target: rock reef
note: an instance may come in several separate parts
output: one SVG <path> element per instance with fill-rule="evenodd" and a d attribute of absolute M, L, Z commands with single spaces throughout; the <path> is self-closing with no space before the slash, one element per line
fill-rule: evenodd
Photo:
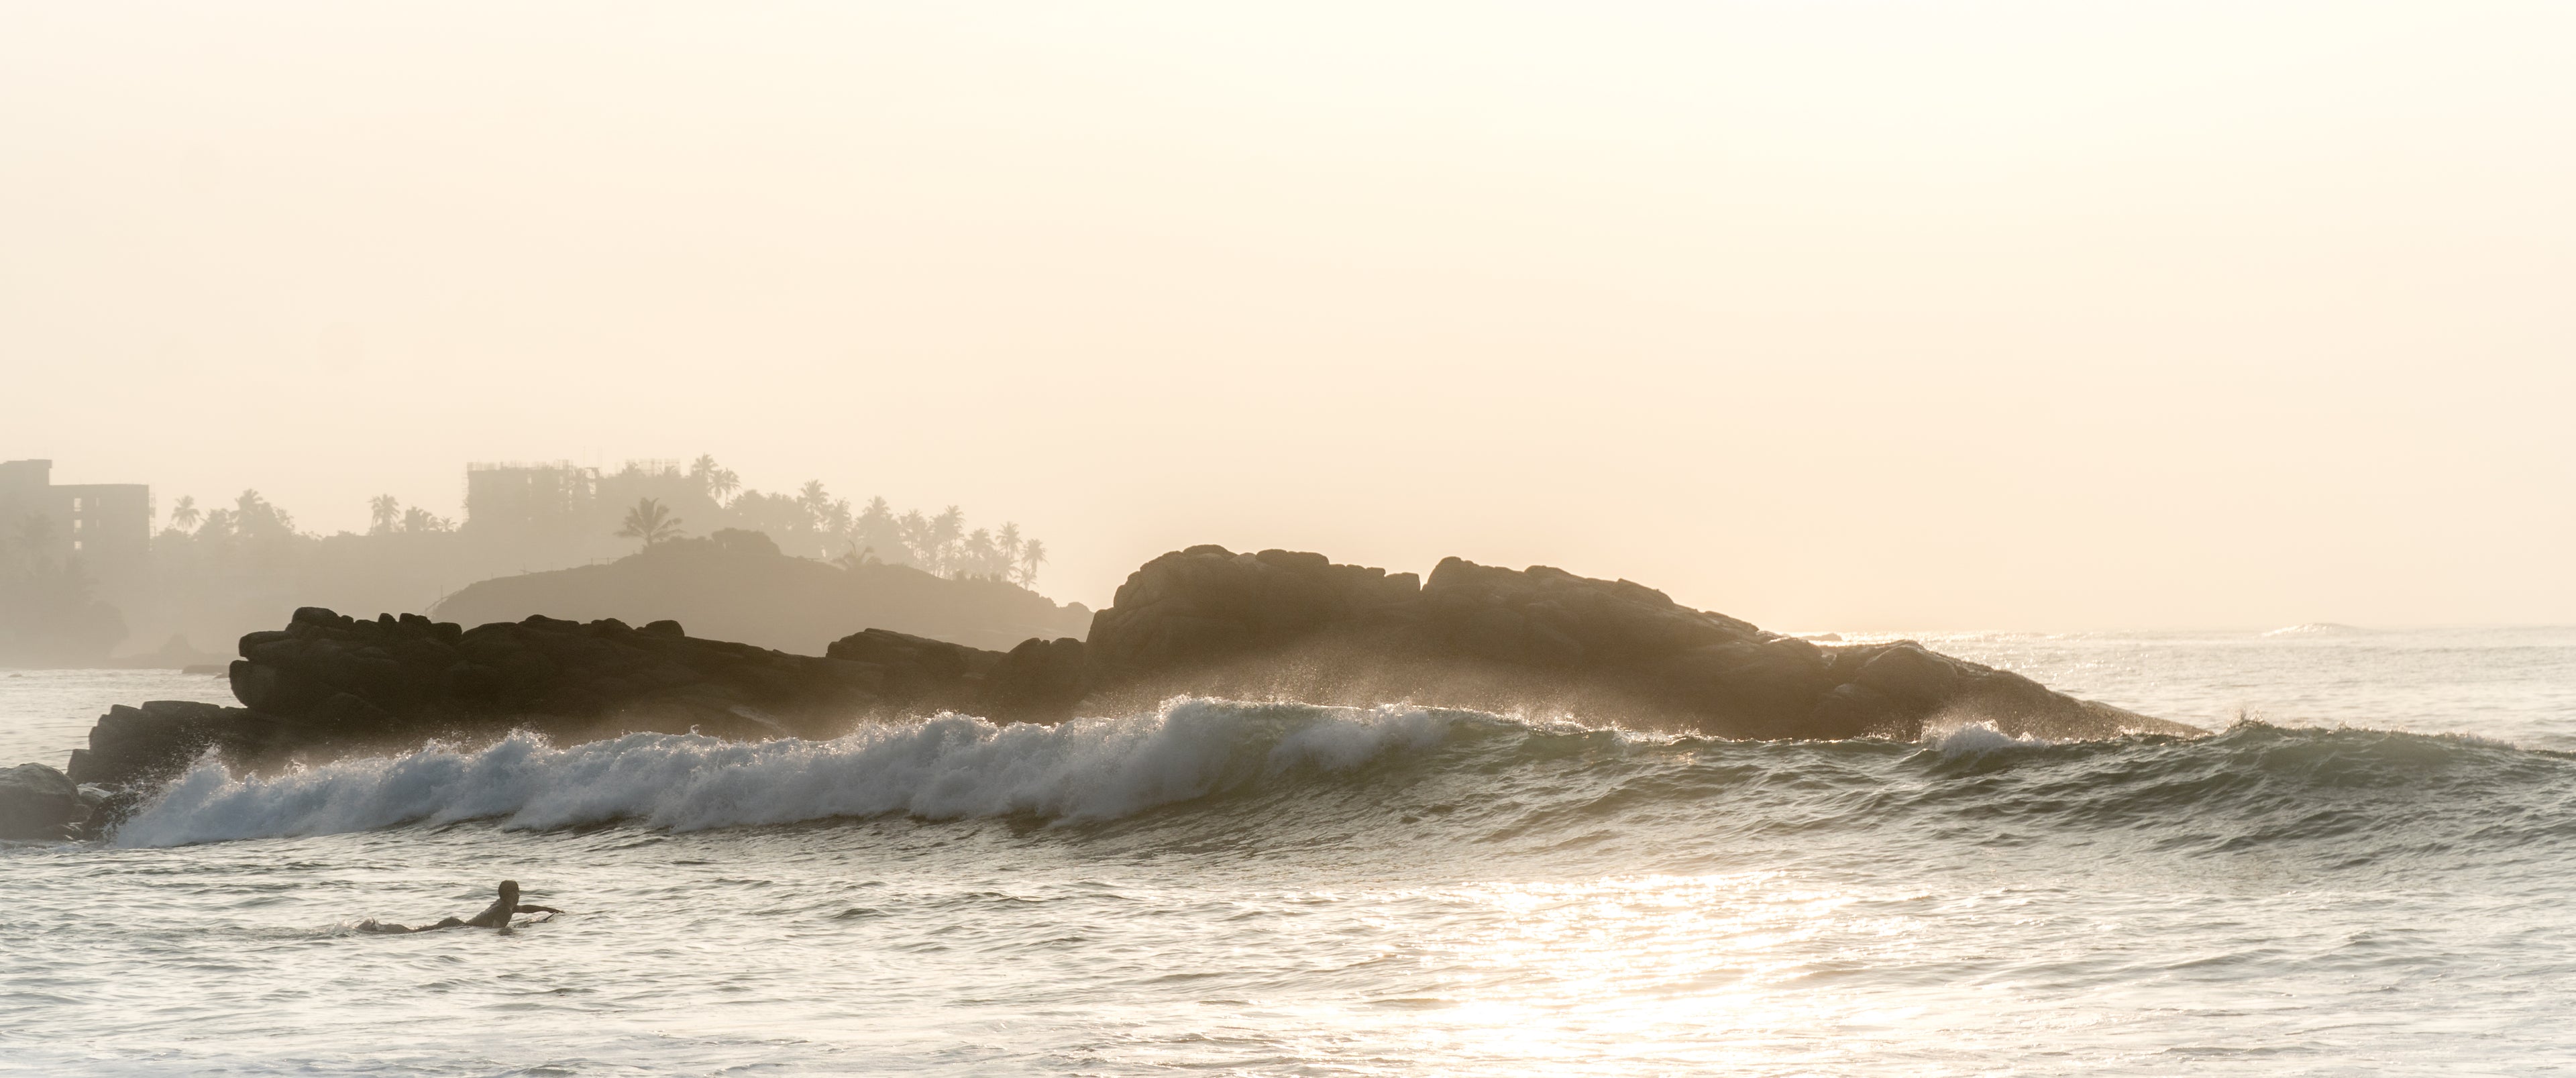
<path fill-rule="evenodd" d="M 302 608 L 285 629 L 246 635 L 228 672 L 240 708 L 174 700 L 114 707 L 91 729 L 89 748 L 74 751 L 67 772 L 76 783 L 127 784 L 167 777 L 212 747 L 234 766 L 260 770 L 295 760 L 417 745 L 430 739 L 477 740 L 524 728 L 564 741 L 638 731 L 699 732 L 723 737 L 826 736 L 843 731 L 854 717 L 915 709 L 915 703 L 970 706 L 974 698 L 935 695 L 955 688 L 963 673 L 934 662 L 952 652 L 1000 655 L 888 632 L 880 635 L 925 645 L 919 656 L 878 655 L 879 663 L 794 655 L 737 643 L 689 637 L 675 620 L 631 627 L 612 618 L 580 623 L 537 616 L 469 629 L 411 614 L 362 620 L 319 608 Z"/>
<path fill-rule="evenodd" d="M 635 731 L 696 732 L 734 738 L 834 736 L 858 721 L 962 710 L 1004 721 L 1048 722 L 1139 707 L 1180 691 L 1351 705 L 1394 701 L 1580 716 L 1724 737 L 1910 739 L 1943 722 L 1989 721 L 2008 733 L 2072 737 L 2200 731 L 2054 692 L 2020 675 L 1938 654 L 1911 642 L 1823 646 L 1679 603 L 1634 581 L 1589 579 L 1543 566 L 1514 571 L 1447 558 L 1428 577 L 1330 562 L 1323 554 L 1199 546 L 1154 558 L 1129 577 L 1083 638 L 1029 639 L 1005 653 L 872 627 L 834 641 L 822 658 L 688 636 L 677 622 L 567 621 L 540 616 L 467 628 L 410 614 L 361 620 L 316 607 L 297 610 L 287 628 L 244 636 L 229 675 L 240 707 L 166 701 L 111 709 L 72 757 L 65 783 L 136 787 L 170 776 L 211 748 L 236 768 L 260 770 L 351 753 L 413 747 L 430 739 L 487 740 L 524 728 L 567 742 Z"/>
<path fill-rule="evenodd" d="M 42 764 L 31 763 L 0 770 L 0 840 L 59 840 L 88 834 L 87 826 L 107 796 L 102 789 L 77 787 L 64 773 Z"/>
<path fill-rule="evenodd" d="M 1541 565 L 1518 571 L 1447 558 L 1426 579 L 1330 562 L 1320 554 L 1270 550 L 1246 555 L 1203 545 L 1158 557 L 1132 574 L 1094 621 L 1085 645 L 1094 692 L 1130 687 L 1271 690 L 1317 702 L 1356 703 L 1403 698 L 1464 706 L 1559 710 L 1720 736 L 1772 738 L 1915 737 L 1937 720 L 1990 721 L 2007 732 L 2095 738 L 2131 731 L 2198 733 L 2192 728 L 2057 693 L 2019 675 L 1932 652 L 1913 641 L 1833 647 L 1766 631 L 1724 614 L 1693 610 L 1635 581 L 1590 579 Z"/>

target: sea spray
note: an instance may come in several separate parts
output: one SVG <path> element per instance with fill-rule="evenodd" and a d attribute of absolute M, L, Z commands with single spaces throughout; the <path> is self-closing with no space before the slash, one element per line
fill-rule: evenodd
<path fill-rule="evenodd" d="M 835 740 L 739 742 L 692 735 L 639 734 L 562 748 L 524 732 L 475 751 L 439 744 L 399 756 L 349 759 L 269 777 L 234 777 L 212 758 L 202 760 L 117 831 L 120 846 L 163 846 L 228 839 L 370 830 L 403 824 L 497 818 L 508 829 L 547 829 L 622 819 L 679 831 L 902 813 L 930 820 L 1022 814 L 1063 821 L 1108 819 L 1257 783 L 1301 769 L 1349 770 L 1388 753 L 1416 752 L 1438 744 L 1466 714 L 1391 706 L 1363 709 L 1251 704 L 1184 698 L 1147 715 L 1071 721 L 1057 726 L 996 723 L 949 713 L 919 723 L 870 725 Z"/>
<path fill-rule="evenodd" d="M 1973 757 L 2014 749 L 2042 748 L 2058 743 L 2049 739 L 2033 736 L 2015 736 L 2002 732 L 1991 721 L 1976 721 L 1938 729 L 1928 729 L 1922 743 L 1926 749 L 1948 758 Z"/>
<path fill-rule="evenodd" d="M 114 834 L 116 845 L 147 847 L 490 820 L 503 830 L 551 830 L 617 822 L 674 832 L 890 816 L 936 821 L 1015 816 L 1055 824 L 1103 824 L 1188 806 L 1156 826 L 1172 841 L 1309 841 L 1393 820 L 1436 820 L 1444 841 L 1543 843 L 1688 822 L 1695 833 L 1761 843 L 1784 833 L 1920 831 L 1939 846 L 2024 828 L 2123 831 L 2155 844 L 2217 850 L 2306 846 L 2348 858 L 2356 837 L 2385 850 L 2562 838 L 2576 831 L 2576 759 L 2472 738 L 2360 729 L 2291 728 L 2247 721 L 2206 739 L 2145 735 L 2067 743 L 2012 737 L 1978 722 L 1950 728 L 1913 745 L 1872 739 L 1795 742 L 1726 741 L 1392 705 L 1361 709 L 1181 697 L 1149 713 L 1038 726 L 948 714 L 918 723 L 871 725 L 835 740 L 742 742 L 687 735 L 641 734 L 563 747 L 523 734 L 475 750 L 439 744 L 396 757 L 354 758 L 271 776 L 234 776 L 209 758 L 188 771 Z"/>
<path fill-rule="evenodd" d="M 434 749 L 414 763 L 347 761 L 338 784 L 237 786 L 217 769 L 190 796 L 236 814 L 202 833 L 250 838 L 141 850 L 77 843 L 0 845 L 0 1074 L 472 1075 L 515 1072 L 975 1075 L 1030 1072 L 1816 1073 L 1872 1078 L 2017 1066 L 2030 1074 L 2541 1073 L 2564 1064 L 2576 966 L 2564 895 L 2576 871 L 2576 757 L 2576 636 L 2563 629 L 2382 634 L 2353 638 L 1989 636 L 1948 650 L 2222 729 L 2207 737 L 2132 737 L 2038 745 L 1953 730 L 1918 741 L 1731 742 L 1436 710 L 1311 714 L 1289 705 L 1207 702 L 1230 740 L 1213 762 L 1171 730 L 1164 747 L 1198 769 L 1162 790 L 1054 798 L 1107 813 L 1204 786 L 1204 796 L 1056 826 L 1036 814 L 932 820 L 903 815 L 684 831 L 631 820 L 530 832 L 503 826 L 548 790 L 571 818 L 573 762 L 694 783 L 652 802 L 593 780 L 599 805 L 684 819 L 746 816 L 718 796 L 769 802 L 771 819 L 828 809 L 792 802 L 793 764 L 847 775 L 846 751 L 763 756 L 737 745 L 518 746 L 521 787 L 507 784 L 511 754 Z M 0 687 L 25 759 L 60 759 L 105 701 L 180 698 L 175 680 L 148 672 L 31 672 Z M 504 876 L 571 914 L 529 932 L 359 936 L 341 927 L 367 917 L 417 922 L 481 909 Z M 1006 805 L 1004 759 L 916 741 L 983 805 Z M 762 782 L 694 781 L 736 758 L 769 760 Z M 251 835 L 387 821 L 375 831 L 276 838 Z"/>

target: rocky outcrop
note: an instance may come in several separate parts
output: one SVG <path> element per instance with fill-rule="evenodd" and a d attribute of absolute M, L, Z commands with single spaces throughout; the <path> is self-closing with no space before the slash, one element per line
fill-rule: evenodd
<path fill-rule="evenodd" d="M 473 741 L 527 728 L 566 741 L 648 729 L 743 738 L 836 736 L 857 720 L 959 710 L 1004 721 L 1055 722 L 1076 714 L 1124 712 L 1178 691 L 1352 705 L 1394 701 L 1571 715 L 1722 736 L 1779 738 L 1916 737 L 1935 724 L 1990 721 L 2008 733 L 2071 737 L 2199 731 L 2057 693 L 2019 675 L 1932 652 L 1911 641 L 1823 646 L 1679 603 L 1634 581 L 1589 579 L 1544 566 L 1513 571 L 1447 558 L 1424 580 L 1285 550 L 1243 554 L 1203 545 L 1157 557 L 1131 575 L 1082 640 L 1031 638 L 1005 653 L 875 627 L 834 641 L 820 658 L 688 636 L 677 622 L 568 621 L 539 616 L 467 629 L 415 615 L 359 620 L 314 607 L 297 611 L 286 629 L 247 635 L 229 672 L 240 707 L 165 701 L 111 709 L 72 758 L 68 782 L 137 786 L 174 773 L 211 750 L 235 766 L 257 769 L 439 738 Z"/>
<path fill-rule="evenodd" d="M 91 815 L 91 806 L 85 802 L 78 787 L 63 773 L 43 764 L 30 763 L 0 770 L 0 840 L 57 840 L 74 837 Z"/>
<path fill-rule="evenodd" d="M 1093 688 L 1265 684 L 1289 695 L 1363 702 L 1391 691 L 1419 702 L 1485 707 L 1562 703 L 1580 712 L 1725 736 L 1831 738 L 1870 735 L 1912 738 L 1930 722 L 1986 720 L 2008 731 L 2099 737 L 2129 730 L 2192 732 L 2190 728 L 2056 693 L 2019 675 L 1935 653 L 1912 642 L 1827 647 L 1762 630 L 1737 618 L 1683 607 L 1661 592 L 1633 582 L 1585 578 L 1545 566 L 1513 571 L 1447 558 L 1418 586 L 1413 575 L 1331 563 L 1323 555 L 1272 550 L 1248 555 L 1205 545 L 1155 558 L 1132 575 L 1094 620 L 1086 646 Z M 1354 683 L 1364 690 L 1357 698 L 1335 687 Z"/>
<path fill-rule="evenodd" d="M 1023 642 L 995 662 L 978 688 L 976 713 L 1005 721 L 1055 722 L 1071 716 L 1088 694 L 1092 684 L 1084 641 L 1067 637 L 1050 641 L 1033 638 Z"/>
<path fill-rule="evenodd" d="M 191 701 L 153 701 L 137 706 L 115 705 L 90 730 L 88 748 L 73 750 L 67 769 L 71 782 L 122 785 L 142 780 L 157 780 L 178 772 L 211 747 L 224 749 L 230 758 L 246 760 L 262 757 L 271 745 L 286 742 L 289 736 L 274 716 L 260 715 L 245 709 Z"/>
<path fill-rule="evenodd" d="M 872 627 L 834 642 L 827 650 L 828 659 L 869 665 L 889 671 L 888 693 L 925 709 L 971 708 L 979 696 L 985 674 L 996 665 L 1002 653 Z"/>
<path fill-rule="evenodd" d="M 1083 642 L 1071 638 L 1029 639 L 1009 652 L 997 652 L 880 629 L 869 629 L 834 642 L 827 657 L 881 666 L 891 672 L 887 695 L 902 700 L 913 713 L 954 710 L 1006 721 L 1054 722 L 1070 716 L 1085 694 L 1088 683 Z"/>
<path fill-rule="evenodd" d="M 974 696 L 957 653 L 1000 656 L 913 637 L 933 649 L 813 657 L 688 636 L 675 620 L 633 627 L 612 619 L 581 623 L 539 617 L 466 629 L 413 614 L 364 620 L 306 607 L 282 630 L 248 634 L 229 673 L 240 707 L 165 701 L 112 709 L 91 731 L 89 748 L 73 753 L 70 777 L 79 782 L 127 784 L 167 777 L 212 748 L 237 767 L 260 768 L 372 748 L 409 747 L 433 738 L 473 740 L 524 728 L 569 740 L 633 731 L 700 732 L 727 737 L 831 736 L 857 718 Z"/>

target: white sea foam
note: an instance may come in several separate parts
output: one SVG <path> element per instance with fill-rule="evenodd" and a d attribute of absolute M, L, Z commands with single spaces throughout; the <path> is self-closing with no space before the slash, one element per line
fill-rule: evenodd
<path fill-rule="evenodd" d="M 2306 623 L 2268 630 L 2259 635 L 2266 638 L 2305 637 L 2339 637 L 2371 635 L 2372 630 L 2341 623 Z"/>
<path fill-rule="evenodd" d="M 1976 721 L 1927 733 L 1920 743 L 1926 748 L 1949 758 L 1981 755 L 2004 750 L 2045 747 L 2055 742 L 2039 737 L 2018 737 L 2002 732 L 1990 721 Z"/>
<path fill-rule="evenodd" d="M 561 748 L 525 733 L 472 752 L 438 745 L 399 756 L 353 759 L 266 778 L 233 776 L 212 760 L 202 761 L 116 832 L 118 845 L 151 847 L 233 839 L 362 831 L 415 822 L 500 819 L 506 828 L 545 829 L 625 818 L 679 831 L 891 813 L 941 819 L 1026 813 L 1064 821 L 1108 819 L 1255 783 L 1298 769 L 1350 770 L 1388 753 L 1423 750 L 1444 739 L 1455 718 L 1404 706 L 1352 709 L 1179 698 L 1150 715 L 1072 721 L 1058 726 L 1007 725 L 952 713 L 917 724 L 870 726 L 831 741 L 779 740 L 749 743 L 686 735 L 641 734 Z"/>
<path fill-rule="evenodd" d="M 2170 1074 L 2182 1059 L 2219 1071 L 2542 1073 L 2565 1064 L 2564 1014 L 2576 1008 L 2560 894 L 2575 875 L 2576 628 L 2388 633 L 2342 641 L 2175 634 L 2126 639 L 2001 638 L 1961 652 L 2154 715 L 2223 723 L 2237 705 L 2319 729 L 2245 725 L 2206 739 L 2027 748 L 1941 715 L 1934 742 L 1988 753 L 1954 759 L 1880 742 L 1735 742 L 1478 717 L 1231 707 L 1200 718 L 1239 730 L 1215 758 L 1191 749 L 1186 713 L 1075 737 L 963 728 L 952 736 L 752 747 L 644 737 L 623 748 L 530 745 L 351 765 L 255 786 L 215 773 L 152 827 L 174 842 L 196 804 L 231 813 L 201 836 L 387 825 L 385 833 L 124 850 L 77 842 L 0 846 L 0 1075 L 465 1076 L 508 1073 L 984 1075 L 1050 1070 L 1434 1074 L 1597 1069 L 1716 1073 L 1820 1071 L 1870 1078 L 2005 1067 L 2114 1077 Z M 539 836 L 490 826 L 394 828 L 408 815 L 564 818 L 586 797 L 686 822 L 828 811 L 790 787 L 881 782 L 876 802 L 975 812 L 1019 801 L 1106 814 L 1152 800 L 1150 743 L 1197 770 L 1165 785 L 1211 796 L 1148 811 L 1144 828 L 826 827 Z M 61 758 L 108 702 L 187 696 L 164 672 L 35 672 L 0 679 L 0 765 Z M 340 926 L 365 917 L 416 923 L 480 910 L 505 875 L 568 915 L 521 934 L 358 935 Z M 2400 730 L 2464 730 L 2540 753 Z M 898 782 L 906 745 L 931 762 Z"/>

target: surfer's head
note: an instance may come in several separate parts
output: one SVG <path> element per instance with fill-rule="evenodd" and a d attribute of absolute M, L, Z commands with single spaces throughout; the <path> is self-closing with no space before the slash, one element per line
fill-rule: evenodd
<path fill-rule="evenodd" d="M 499 885 L 500 896 L 503 900 L 514 902 L 520 893 L 520 885 L 514 880 L 502 880 Z"/>

